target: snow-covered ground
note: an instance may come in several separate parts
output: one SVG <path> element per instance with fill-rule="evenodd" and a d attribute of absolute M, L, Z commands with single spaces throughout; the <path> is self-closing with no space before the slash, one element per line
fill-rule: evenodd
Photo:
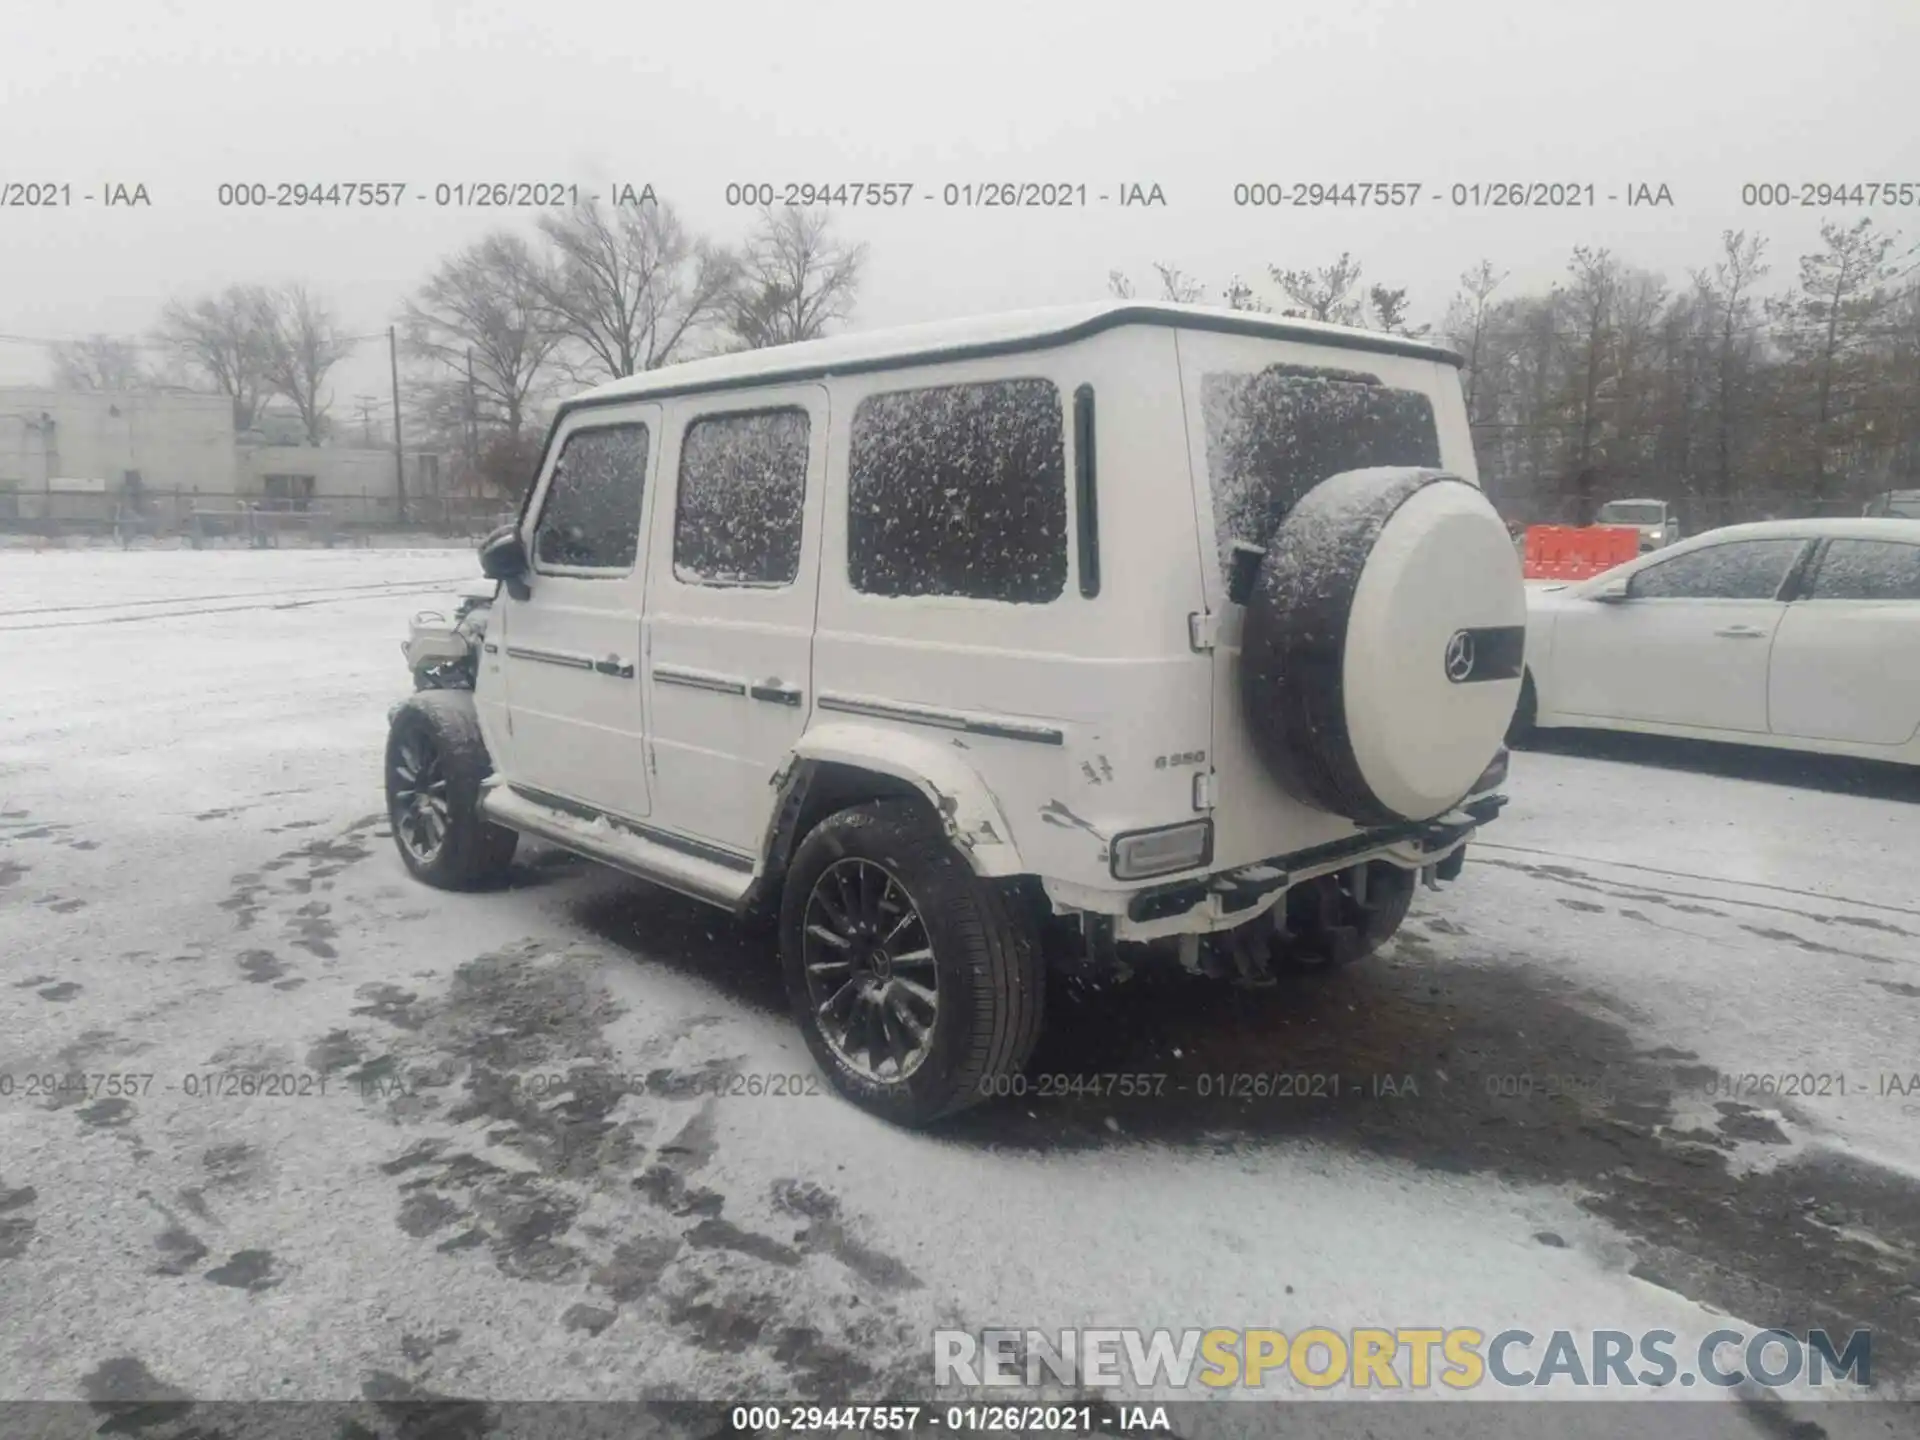
<path fill-rule="evenodd" d="M 734 1072 L 815 1078 L 764 944 L 712 912 L 531 846 L 511 889 L 453 897 L 411 883 L 386 839 L 378 770 L 387 704 L 409 688 L 398 647 L 407 616 L 473 579 L 469 550 L 0 553 L 0 1396 L 94 1397 L 134 1376 L 210 1399 L 428 1393 L 520 1398 L 924 1394 L 935 1326 L 1400 1327 L 1670 1329 L 1692 1338 L 1724 1325 L 1873 1329 L 1877 1380 L 1914 1374 L 1920 1250 L 1920 1092 L 1898 1094 L 1920 1069 L 1920 788 L 1866 768 L 1648 744 L 1569 742 L 1515 757 L 1511 804 L 1454 886 L 1422 895 L 1399 941 L 1354 973 L 1252 993 L 1165 976 L 1054 997 L 1034 1074 L 1165 1073 L 1159 1099 L 1077 1097 L 991 1104 L 931 1136 L 897 1132 L 825 1094 L 714 1097 L 702 1084 Z M 1200 1099 L 1200 1076 L 1279 1071 L 1342 1076 L 1340 1099 Z M 1760 1405 L 1687 1407 L 1740 1433 L 1790 1434 L 1779 1412 Z M 1820 1405 L 1820 1434 L 1891 1434 L 1875 1407 Z M 1497 1433 L 1479 1405 L 1424 1420 L 1434 1435 Z M 1746 1094 L 1746 1076 L 1818 1077 L 1791 1099 Z M 1552 1430 L 1517 1420 L 1511 1434 L 1582 1433 L 1560 1406 Z"/>

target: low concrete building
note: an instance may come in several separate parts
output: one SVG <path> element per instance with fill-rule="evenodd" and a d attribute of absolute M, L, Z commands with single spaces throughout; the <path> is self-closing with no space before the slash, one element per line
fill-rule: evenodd
<path fill-rule="evenodd" d="M 76 518 L 93 515 L 103 503 L 101 496 L 119 496 L 131 489 L 157 495 L 176 491 L 233 492 L 239 472 L 231 401 L 223 396 L 174 391 L 98 392 L 31 387 L 0 387 L 0 516 L 61 518 L 70 510 Z"/>
<path fill-rule="evenodd" d="M 398 518 L 396 466 L 392 449 L 333 446 L 262 445 L 240 448 L 240 493 L 246 498 L 275 508 L 293 510 L 324 509 L 344 523 L 388 523 Z M 405 454 L 406 493 L 411 502 L 442 494 L 442 461 L 438 453 L 410 451 Z"/>
<path fill-rule="evenodd" d="M 299 445 L 256 430 L 237 435 L 228 397 L 181 391 L 90 392 L 36 387 L 0 387 L 0 522 L 99 529 L 125 522 L 151 529 L 185 529 L 195 512 L 234 515 L 245 509 L 324 514 L 331 523 L 344 527 L 447 523 L 491 514 L 501 504 L 459 494 L 448 458 L 433 450 L 406 450 L 404 480 L 408 515 L 401 516 L 394 452 L 390 445 Z"/>

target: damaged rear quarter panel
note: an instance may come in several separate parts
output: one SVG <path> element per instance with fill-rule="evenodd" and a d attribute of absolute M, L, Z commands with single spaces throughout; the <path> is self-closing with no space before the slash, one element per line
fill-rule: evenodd
<path fill-rule="evenodd" d="M 981 875 L 1002 876 L 1022 873 L 1022 861 L 1009 821 L 986 782 L 970 762 L 974 751 L 953 745 L 945 734 L 918 733 L 882 722 L 836 721 L 812 726 L 795 750 L 801 759 L 840 764 L 888 775 L 916 785 L 940 814 L 950 837 Z M 968 736 L 968 746 L 984 746 L 995 742 Z"/>

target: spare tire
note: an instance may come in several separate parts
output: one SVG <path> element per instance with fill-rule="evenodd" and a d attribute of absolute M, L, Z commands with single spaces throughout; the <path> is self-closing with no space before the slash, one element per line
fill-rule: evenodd
<path fill-rule="evenodd" d="M 1516 706 L 1523 671 L 1525 598 L 1518 556 L 1504 523 L 1477 486 L 1443 471 L 1419 468 L 1373 468 L 1336 474 L 1310 490 L 1283 519 L 1267 549 L 1245 610 L 1239 680 L 1247 726 L 1263 762 L 1284 790 L 1304 802 L 1370 827 L 1433 819 L 1462 800 L 1496 754 Z"/>

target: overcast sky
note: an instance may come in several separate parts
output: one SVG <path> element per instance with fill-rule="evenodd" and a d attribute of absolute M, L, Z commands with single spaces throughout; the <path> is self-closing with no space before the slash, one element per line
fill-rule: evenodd
<path fill-rule="evenodd" d="M 1722 229 L 1742 226 L 1770 236 L 1776 284 L 1816 238 L 1821 211 L 1742 208 L 1744 181 L 1920 181 L 1917 0 L 1612 0 L 1597 6 L 1497 0 L 1082 4 L 1063 0 L 671 5 L 418 0 L 337 0 L 311 7 L 204 0 L 12 0 L 0 60 L 0 181 L 70 182 L 72 209 L 0 209 L 0 335 L 58 338 L 147 331 L 161 302 L 243 280 L 304 279 L 332 301 L 350 329 L 379 331 L 440 256 L 503 222 L 501 214 L 413 200 L 443 181 L 649 182 L 701 231 L 737 239 L 749 217 L 723 199 L 729 181 L 897 180 L 921 187 L 1003 180 L 1085 182 L 1091 194 L 1158 183 L 1165 208 L 977 211 L 918 201 L 905 210 L 844 213 L 844 232 L 871 242 L 873 260 L 855 323 L 865 327 L 1098 297 L 1112 267 L 1149 279 L 1149 261 L 1165 259 L 1212 283 L 1355 253 L 1368 281 L 1411 286 L 1415 319 L 1436 320 L 1461 271 L 1486 255 L 1521 289 L 1558 276 L 1574 243 L 1600 244 L 1676 278 L 1713 258 Z M 221 182 L 405 180 L 410 197 L 398 210 L 257 212 L 219 207 Z M 1414 210 L 1237 209 L 1232 186 L 1253 181 L 1417 180 L 1427 188 Z M 1505 180 L 1594 183 L 1598 209 L 1493 211 L 1426 199 L 1452 186 Z M 370 346 L 337 373 L 335 416 L 348 420 L 354 394 L 385 389 L 385 354 Z M 42 350 L 0 342 L 0 381 L 34 382 L 47 370 Z M 147 186 L 151 208 L 111 211 L 78 198 L 114 182 Z M 1627 186 L 1668 184 L 1671 208 L 1628 209 Z M 1880 222 L 1920 241 L 1919 208 L 1874 211 Z"/>

